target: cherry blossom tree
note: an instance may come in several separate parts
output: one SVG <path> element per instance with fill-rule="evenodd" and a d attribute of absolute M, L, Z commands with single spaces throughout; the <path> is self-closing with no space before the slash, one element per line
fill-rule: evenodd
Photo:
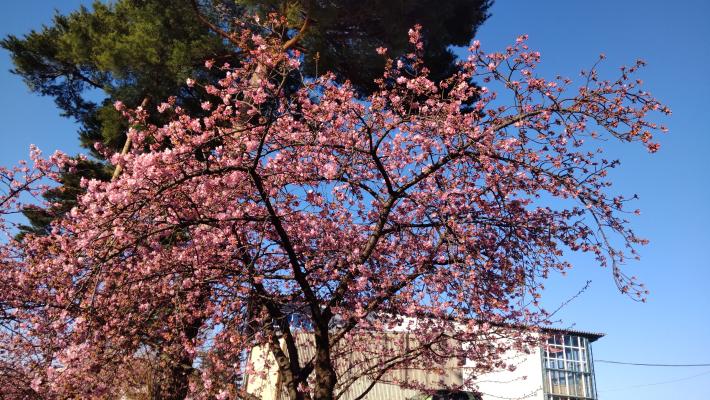
<path fill-rule="evenodd" d="M 172 121 L 160 127 L 146 123 L 147 109 L 116 106 L 131 123 L 129 151 L 109 156 L 120 171 L 111 182 L 83 181 L 86 193 L 69 215 L 55 223 L 51 235 L 14 238 L 12 218 L 5 218 L 2 258 L 0 385 L 14 379 L 17 398 L 116 397 L 143 360 L 160 363 L 161 357 L 183 360 L 168 376 L 175 380 L 163 398 L 256 398 L 239 383 L 244 373 L 259 374 L 244 355 L 256 347 L 269 349 L 289 399 L 336 399 L 347 393 L 357 399 L 373 387 L 357 382 L 375 382 L 403 367 L 436 368 L 451 359 L 473 359 L 478 373 L 506 366 L 500 354 L 512 348 L 525 351 L 534 340 L 530 332 L 549 318 L 538 302 L 547 275 L 572 267 L 563 256 L 568 252 L 591 252 L 601 265 L 609 266 L 621 291 L 642 299 L 645 289 L 620 269 L 645 241 L 634 234 L 625 218 L 627 198 L 611 192 L 608 172 L 619 163 L 605 158 L 599 145 L 610 139 L 644 144 L 652 153 L 659 149 L 653 134 L 665 130 L 650 119 L 650 112 L 670 113 L 632 78 L 642 62 L 621 70 L 618 80 L 601 80 L 595 68 L 582 74 L 581 87 L 561 77 L 546 81 L 535 72 L 541 55 L 527 48 L 524 36 L 500 53 L 485 53 L 475 41 L 457 73 L 437 84 L 430 80 L 420 57 L 422 46 L 417 27 L 410 32 L 412 54 L 389 61 L 375 93 L 364 99 L 347 83 L 341 84 L 330 74 L 302 80 L 294 91 L 284 85 L 300 75 L 301 54 L 274 39 L 244 33 L 237 39 L 249 57 L 239 66 L 205 64 L 228 72 L 217 86 L 206 86 L 205 118 L 192 118 L 171 98 L 158 107 Z M 39 195 L 71 160 L 59 154 L 46 160 L 35 154 L 34 166 L 2 171 L 4 215 L 19 208 L 28 194 Z M 409 346 L 393 346 L 405 331 Z M 400 381 L 401 386 L 422 389 L 420 382 Z M 472 382 L 459 382 L 449 388 L 458 389 Z M 530 329 L 500 329 L 527 325 Z"/>

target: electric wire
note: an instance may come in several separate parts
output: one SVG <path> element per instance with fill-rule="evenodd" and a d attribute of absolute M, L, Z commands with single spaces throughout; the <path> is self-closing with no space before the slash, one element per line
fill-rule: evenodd
<path fill-rule="evenodd" d="M 661 367 L 706 367 L 710 366 L 710 363 L 686 364 L 673 364 L 651 363 L 643 363 L 629 362 L 606 360 L 602 360 L 598 359 L 593 361 L 596 363 L 605 363 L 610 364 L 629 365 L 638 366 Z"/>
<path fill-rule="evenodd" d="M 710 374 L 710 370 L 704 372 L 686 377 L 672 380 L 643 384 L 635 385 L 624 387 L 609 389 L 599 390 L 600 393 L 605 392 L 610 392 L 627 390 L 644 387 L 654 386 L 667 384 L 685 381 L 693 379 L 702 376 Z"/>

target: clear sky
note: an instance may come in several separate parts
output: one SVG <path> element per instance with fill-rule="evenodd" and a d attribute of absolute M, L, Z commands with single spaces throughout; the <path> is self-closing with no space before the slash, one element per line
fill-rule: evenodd
<path fill-rule="evenodd" d="M 523 32 L 530 35 L 530 46 L 542 52 L 542 74 L 552 78 L 558 74 L 574 77 L 581 68 L 589 67 L 603 51 L 608 57 L 603 76 L 615 73 L 616 67 L 641 58 L 650 64 L 641 74 L 648 89 L 673 109 L 673 115 L 665 121 L 671 132 L 661 139 L 661 152 L 651 156 L 639 146 L 610 144 L 610 152 L 623 160 L 614 176 L 617 190 L 627 194 L 638 193 L 642 215 L 631 220 L 637 232 L 652 242 L 642 250 L 642 261 L 627 265 L 627 271 L 640 277 L 652 291 L 646 304 L 636 303 L 617 292 L 609 270 L 603 270 L 585 257 L 574 257 L 577 267 L 567 278 L 556 277 L 548 284 L 547 303 L 550 308 L 574 295 L 588 279 L 592 281 L 590 288 L 561 311 L 562 325 L 607 333 L 593 346 L 596 359 L 649 363 L 710 363 L 710 185 L 708 156 L 710 145 L 707 108 L 710 104 L 710 23 L 710 2 L 703 0 L 660 1 L 656 0 L 538 1 L 500 0 L 491 8 L 492 16 L 482 27 L 477 37 L 488 51 L 501 50 Z M 60 117 L 51 99 L 38 97 L 30 93 L 19 78 L 7 72 L 11 66 L 7 52 L 0 52 L 0 136 L 0 165 L 10 165 L 27 157 L 29 144 L 34 143 L 48 154 L 58 148 L 73 154 L 79 151 L 73 122 Z M 636 399 L 655 400 L 673 398 L 687 400 L 706 400 L 710 398 L 710 367 L 688 368 L 660 368 L 615 365 L 598 363 L 596 369 L 600 400 Z M 77 8 L 79 0 L 4 1 L 0 14 L 0 35 L 25 33 L 50 21 L 54 8 L 64 12 Z"/>
<path fill-rule="evenodd" d="M 710 2 L 701 0 L 660 1 L 656 0 L 536 1 L 498 1 L 491 9 L 492 16 L 481 28 L 478 35 L 484 49 L 499 50 L 521 33 L 529 33 L 529 45 L 542 53 L 542 67 L 538 72 L 549 77 L 559 74 L 574 77 L 579 69 L 589 67 L 602 52 L 607 55 L 605 75 L 618 72 L 615 68 L 641 58 L 649 63 L 641 74 L 647 89 L 671 107 L 674 114 L 665 121 L 671 132 L 661 139 L 662 149 L 652 156 L 638 146 L 613 145 L 610 152 L 622 159 L 622 165 L 612 176 L 620 193 L 640 195 L 637 205 L 643 213 L 631 221 L 638 233 L 652 241 L 641 252 L 642 260 L 628 265 L 627 271 L 642 278 L 651 291 L 647 304 L 636 303 L 617 292 L 609 270 L 603 270 L 587 258 L 575 257 L 578 266 L 566 279 L 557 278 L 548 284 L 547 305 L 552 307 L 577 293 L 586 280 L 593 280 L 590 289 L 562 310 L 563 326 L 574 324 L 580 329 L 604 332 L 608 335 L 594 344 L 594 354 L 597 359 L 653 363 L 710 363 L 710 184 L 710 128 L 707 122 L 710 99 L 710 76 L 707 71 L 710 63 Z M 616 365 L 597 363 L 596 369 L 599 398 L 607 400 L 635 399 L 656 400 L 667 399 L 710 400 L 710 367 L 686 368 L 660 368 Z"/>

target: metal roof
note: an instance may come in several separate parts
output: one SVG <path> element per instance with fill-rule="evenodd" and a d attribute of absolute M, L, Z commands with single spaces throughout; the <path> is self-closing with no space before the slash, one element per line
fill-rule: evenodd
<path fill-rule="evenodd" d="M 561 328 L 545 326 L 546 327 L 541 327 L 541 331 L 555 332 L 571 334 L 584 337 L 588 339 L 593 342 L 606 335 L 604 333 L 587 331 L 567 328 Z"/>

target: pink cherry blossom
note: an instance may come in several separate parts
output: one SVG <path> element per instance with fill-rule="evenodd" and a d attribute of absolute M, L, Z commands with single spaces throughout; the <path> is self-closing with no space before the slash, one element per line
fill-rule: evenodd
<path fill-rule="evenodd" d="M 302 82 L 294 93 L 282 90 L 281 82 L 298 75 L 298 54 L 283 51 L 279 40 L 246 33 L 239 38 L 248 57 L 237 67 L 224 66 L 225 76 L 217 85 L 206 84 L 205 91 L 222 102 L 203 103 L 204 116 L 192 117 L 177 105 L 163 126 L 149 123 L 145 109 L 129 110 L 116 103 L 130 123 L 131 151 L 110 158 L 123 169 L 114 181 L 83 180 L 84 191 L 75 208 L 53 224 L 51 233 L 14 238 L 14 219 L 4 217 L 0 293 L 5 329 L 0 332 L 0 371 L 0 387 L 17 387 L 41 398 L 116 398 L 131 383 L 153 375 L 170 384 L 174 394 L 195 399 L 249 397 L 236 382 L 245 373 L 260 374 L 245 355 L 257 346 L 270 349 L 290 399 L 333 399 L 361 378 L 364 370 L 375 376 L 389 369 L 426 368 L 443 363 L 442 357 L 473 360 L 477 374 L 506 366 L 504 351 L 535 346 L 534 328 L 546 322 L 549 314 L 537 304 L 548 275 L 571 268 L 564 255 L 574 252 L 591 253 L 601 265 L 609 265 L 620 290 L 640 299 L 646 290 L 620 268 L 646 242 L 630 229 L 625 211 L 629 198 L 612 193 L 608 172 L 619 163 L 605 158 L 600 147 L 611 139 L 644 145 L 651 152 L 659 150 L 655 135 L 666 129 L 655 122 L 655 114 L 670 113 L 632 78 L 642 62 L 624 68 L 617 79 L 603 80 L 595 69 L 585 72 L 579 87 L 563 77 L 550 80 L 536 74 L 540 53 L 529 50 L 523 36 L 502 53 L 485 53 L 476 41 L 456 74 L 438 83 L 431 80 L 421 59 L 421 35 L 418 27 L 409 32 L 414 51 L 401 66 L 391 59 L 374 94 L 365 98 L 330 74 Z M 45 159 L 34 149 L 31 163 L 0 169 L 0 214 L 7 216 L 26 206 L 25 197 L 39 198 L 73 161 L 60 153 Z M 400 381 L 400 385 L 421 389 L 422 382 Z M 350 368 L 342 367 L 342 359 L 353 360 Z"/>

